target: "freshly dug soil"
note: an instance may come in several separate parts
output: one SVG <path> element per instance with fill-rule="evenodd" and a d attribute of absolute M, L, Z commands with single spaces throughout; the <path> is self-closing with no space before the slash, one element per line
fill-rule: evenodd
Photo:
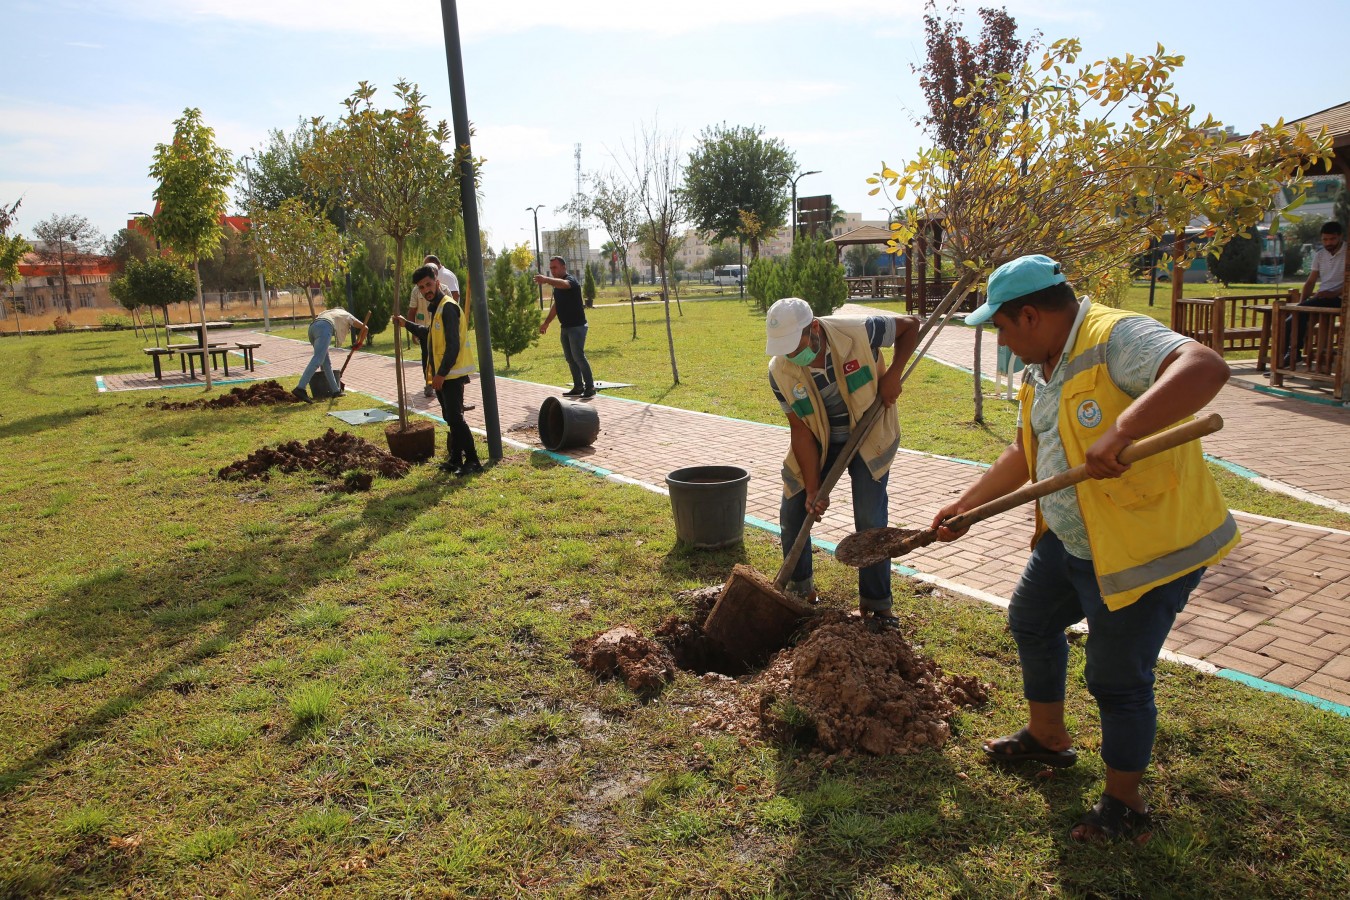
<path fill-rule="evenodd" d="M 701 727 L 776 740 L 806 739 L 828 753 L 906 754 L 944 746 L 950 735 L 949 720 L 958 708 L 986 703 L 990 687 L 972 677 L 947 674 L 910 644 L 901 631 L 873 632 L 861 618 L 835 610 L 824 611 L 807 629 L 799 644 L 779 652 L 759 674 L 735 680 L 722 675 L 716 647 L 703 632 L 702 624 L 721 593 L 720 585 L 679 595 L 691 609 L 685 617 L 671 616 L 656 631 L 680 668 L 703 674 L 713 714 L 697 724 Z"/>
<path fill-rule="evenodd" d="M 915 549 L 930 545 L 935 539 L 935 534 L 927 530 L 891 528 L 875 528 L 849 534 L 836 547 L 836 559 L 843 564 L 853 567 L 863 567 L 901 556 Z"/>
<path fill-rule="evenodd" d="M 147 403 L 147 407 L 169 410 L 212 409 L 297 403 L 302 402 L 275 380 L 269 380 L 242 387 L 235 387 L 226 394 L 209 400 L 205 399 L 187 402 L 152 401 Z"/>
<path fill-rule="evenodd" d="M 373 473 L 393 478 L 403 477 L 410 469 L 410 465 L 371 443 L 348 432 L 339 432 L 330 428 L 324 435 L 306 442 L 290 441 L 273 448 L 262 448 L 246 458 L 221 469 L 217 476 L 225 480 L 268 479 L 273 467 L 288 473 L 298 471 L 316 471 L 342 481 L 341 488 L 350 492 L 370 489 Z"/>
<path fill-rule="evenodd" d="M 641 695 L 649 696 L 657 692 L 675 676 L 672 658 L 663 646 L 643 636 L 631 626 L 620 625 L 591 637 L 577 640 L 571 648 L 571 658 L 582 667 L 600 678 L 620 677 L 629 689 Z"/>
<path fill-rule="evenodd" d="M 949 721 L 959 706 L 986 703 L 988 688 L 975 678 L 945 675 L 936 663 L 922 656 L 898 631 L 871 632 L 861 618 L 831 611 L 801 644 L 779 655 L 755 680 L 760 692 L 759 713 L 760 729 L 772 733 L 799 723 L 783 721 L 784 700 L 805 715 L 814 728 L 816 745 L 830 752 L 861 751 L 877 755 L 900 755 L 943 746 L 950 736 Z"/>

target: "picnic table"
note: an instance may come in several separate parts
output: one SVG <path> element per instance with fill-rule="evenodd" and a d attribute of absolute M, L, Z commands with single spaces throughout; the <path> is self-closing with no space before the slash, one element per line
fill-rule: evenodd
<path fill-rule="evenodd" d="M 232 321 L 213 321 L 202 323 L 192 323 L 170 324 L 165 329 L 170 333 L 184 332 L 192 334 L 195 338 L 195 343 L 189 346 L 201 348 L 207 344 L 209 337 L 209 332 L 213 330 L 226 330 L 232 328 L 234 324 Z"/>

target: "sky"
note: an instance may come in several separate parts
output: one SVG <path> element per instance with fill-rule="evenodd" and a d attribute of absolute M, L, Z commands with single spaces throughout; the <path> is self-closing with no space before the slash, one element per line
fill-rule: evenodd
<path fill-rule="evenodd" d="M 913 67 L 923 63 L 923 0 L 729 0 L 689 0 L 674 5 L 610 0 L 462 0 L 457 5 L 473 153 L 484 158 L 480 220 L 494 247 L 533 242 L 533 205 L 543 231 L 568 220 L 559 210 L 576 191 L 576 144 L 584 174 L 618 169 L 644 129 L 676 135 L 687 152 L 705 128 L 718 124 L 759 126 L 794 152 L 800 171 L 821 170 L 798 181 L 798 195 L 827 194 L 843 209 L 884 221 L 884 198 L 868 196 L 867 178 L 885 163 L 895 168 L 926 143 L 918 122 L 925 108 Z M 433 120 L 453 120 L 440 1 L 423 0 L 3 0 L 8 67 L 0 86 L 0 204 L 20 199 L 19 233 L 53 214 L 80 214 L 110 237 L 133 212 L 152 209 L 154 184 L 148 173 L 155 145 L 171 140 L 174 120 L 188 107 L 199 107 L 220 145 L 241 156 L 264 146 L 270 129 L 292 130 L 301 119 L 341 116 L 341 102 L 365 79 L 380 89 L 375 98 L 393 106 L 392 84 L 405 77 L 426 93 Z M 1085 60 L 1153 52 L 1158 44 L 1187 58 L 1175 81 L 1181 99 L 1243 132 L 1277 120 L 1302 117 L 1350 99 L 1350 89 L 1324 74 L 1330 58 L 1316 49 L 1318 36 L 1347 33 L 1350 5 L 1339 0 L 1286 15 L 1274 4 L 1235 0 L 1222 4 L 1103 0 L 1013 0 L 1005 5 L 1024 37 L 1079 38 Z M 966 4 L 967 35 L 977 33 L 976 4 Z M 591 231 L 593 247 L 606 240 L 598 228 Z"/>

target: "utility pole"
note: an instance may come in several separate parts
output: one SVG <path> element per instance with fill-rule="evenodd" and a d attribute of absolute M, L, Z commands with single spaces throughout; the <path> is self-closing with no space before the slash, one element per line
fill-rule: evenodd
<path fill-rule="evenodd" d="M 537 213 L 538 209 L 542 208 L 543 204 L 540 204 L 526 209 L 533 213 L 534 219 L 535 254 L 536 274 L 542 274 L 541 259 Z M 539 308 L 543 310 L 543 293 L 542 284 L 537 284 Z"/>
<path fill-rule="evenodd" d="M 270 332 L 270 318 L 267 292 L 265 286 L 264 275 L 260 252 L 255 246 L 255 259 L 264 319 L 264 332 Z M 251 157 L 247 155 L 241 158 L 245 168 L 250 204 L 252 200 L 251 169 L 249 164 Z M 253 224 L 250 218 L 250 230 L 252 230 Z"/>
<path fill-rule="evenodd" d="M 579 238 L 581 234 L 581 224 L 582 186 L 583 180 L 581 164 L 581 143 L 576 143 L 574 149 L 576 176 L 576 192 L 574 198 L 575 225 L 574 239 Z M 587 263 L 588 247 L 582 246 L 581 251 L 581 266 Z M 573 270 L 578 271 L 580 267 L 574 266 Z"/>

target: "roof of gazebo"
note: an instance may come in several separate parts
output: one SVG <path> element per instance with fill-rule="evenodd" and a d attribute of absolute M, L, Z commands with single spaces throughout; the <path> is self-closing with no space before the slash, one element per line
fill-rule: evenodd
<path fill-rule="evenodd" d="M 847 245 L 872 244 L 885 243 L 892 239 L 893 233 L 890 229 L 869 225 L 864 225 L 844 233 L 836 237 L 829 238 L 828 241 L 840 246 Z"/>

